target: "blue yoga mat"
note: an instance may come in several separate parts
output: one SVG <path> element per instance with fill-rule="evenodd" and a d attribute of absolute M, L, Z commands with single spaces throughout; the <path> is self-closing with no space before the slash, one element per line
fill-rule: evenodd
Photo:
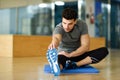
<path fill-rule="evenodd" d="M 78 69 L 73 69 L 65 70 L 65 69 L 61 71 L 61 74 L 70 74 L 81 73 L 94 74 L 99 73 L 99 70 L 89 65 L 85 65 L 87 66 L 76 68 Z M 44 67 L 44 72 L 47 73 L 51 73 L 51 70 L 49 65 L 47 63 Z"/>

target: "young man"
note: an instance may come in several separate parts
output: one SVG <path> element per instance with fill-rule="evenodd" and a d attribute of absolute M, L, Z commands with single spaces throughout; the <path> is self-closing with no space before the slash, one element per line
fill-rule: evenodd
<path fill-rule="evenodd" d="M 107 56 L 108 52 L 107 48 L 103 47 L 95 50 L 89 51 L 90 37 L 89 39 L 88 29 L 86 23 L 84 21 L 80 20 L 77 19 L 77 12 L 73 9 L 69 8 L 65 8 L 62 14 L 62 22 L 57 25 L 53 33 L 52 40 L 49 46 L 48 47 L 49 50 L 56 49 L 57 49 L 57 52 L 54 52 L 54 51 L 50 53 L 48 51 L 47 56 L 47 57 L 51 67 L 52 71 L 55 75 L 59 75 L 60 74 L 60 70 L 65 69 L 74 69 L 78 67 L 83 66 L 88 64 L 97 63 Z M 57 53 L 58 51 L 58 55 Z M 57 55 L 59 56 L 56 56 Z"/>

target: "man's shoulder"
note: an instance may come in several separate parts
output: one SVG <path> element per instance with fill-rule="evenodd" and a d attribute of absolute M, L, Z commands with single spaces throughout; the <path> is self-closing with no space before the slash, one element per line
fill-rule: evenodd
<path fill-rule="evenodd" d="M 84 24 L 86 22 L 84 20 L 78 19 L 77 22 L 77 24 Z"/>
<path fill-rule="evenodd" d="M 52 33 L 57 34 L 62 34 L 64 31 L 62 25 L 62 23 L 59 23 L 59 25 L 58 23 L 54 29 L 54 32 Z"/>
<path fill-rule="evenodd" d="M 62 23 L 59 23 L 55 26 L 58 27 L 62 27 Z"/>
<path fill-rule="evenodd" d="M 55 29 L 62 30 L 63 30 L 62 23 L 60 23 L 56 25 Z"/>

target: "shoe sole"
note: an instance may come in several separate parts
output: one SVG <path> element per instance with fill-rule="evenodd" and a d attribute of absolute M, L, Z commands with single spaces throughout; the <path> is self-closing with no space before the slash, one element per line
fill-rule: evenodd
<path fill-rule="evenodd" d="M 53 50 L 48 50 L 47 54 L 47 58 L 50 66 L 51 68 L 51 73 L 52 73 L 56 76 L 60 75 L 60 69 L 57 61 L 58 57 L 58 54 L 56 49 L 51 49 Z"/>

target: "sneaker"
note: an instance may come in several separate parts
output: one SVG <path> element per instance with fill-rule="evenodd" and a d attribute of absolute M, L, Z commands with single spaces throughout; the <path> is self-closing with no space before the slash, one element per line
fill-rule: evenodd
<path fill-rule="evenodd" d="M 68 60 L 66 62 L 65 69 L 74 69 L 78 68 L 78 67 L 75 62 Z"/>
<path fill-rule="evenodd" d="M 56 76 L 60 75 L 60 68 L 58 64 L 58 63 L 57 59 L 58 61 L 58 54 L 56 49 L 52 49 L 52 50 L 49 49 L 47 53 L 47 58 L 51 69 L 51 73 L 52 73 Z"/>

